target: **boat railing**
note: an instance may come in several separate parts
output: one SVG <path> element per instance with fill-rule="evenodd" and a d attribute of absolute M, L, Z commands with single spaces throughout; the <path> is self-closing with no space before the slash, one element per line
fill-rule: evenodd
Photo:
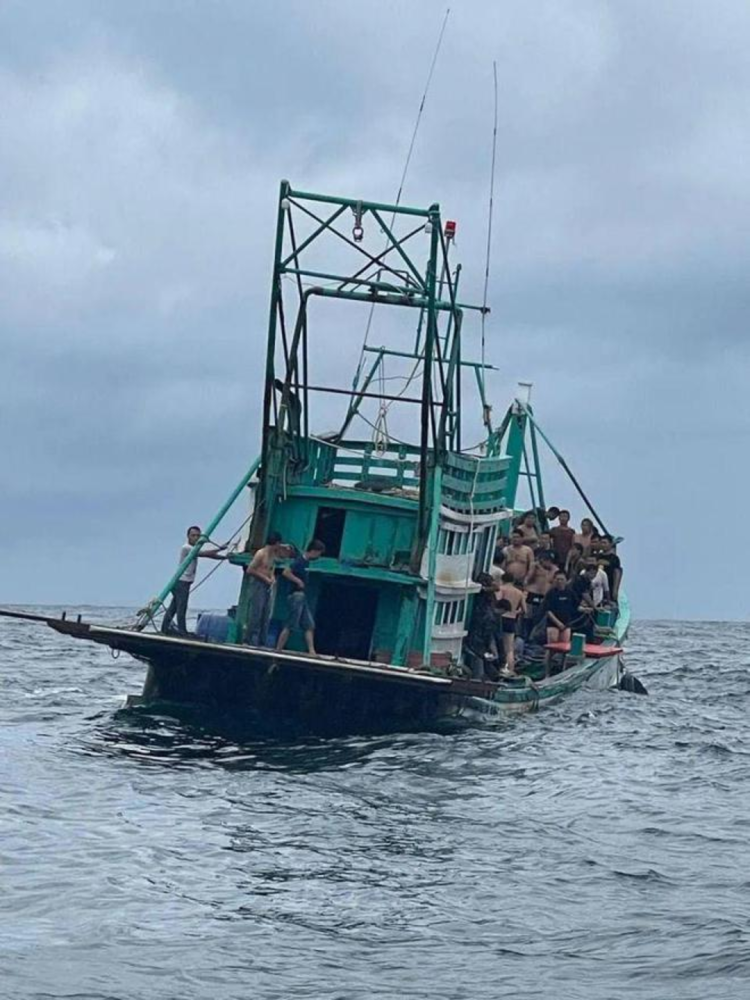
<path fill-rule="evenodd" d="M 300 472 L 300 481 L 308 485 L 338 484 L 342 485 L 367 484 L 399 489 L 418 489 L 420 480 L 418 449 L 405 444 L 387 444 L 381 447 L 371 442 L 348 441 L 344 444 L 319 438 L 311 438 L 306 441 L 306 455 L 304 467 Z"/>
<path fill-rule="evenodd" d="M 419 489 L 421 473 L 418 448 L 395 441 L 377 445 L 371 441 L 336 441 L 310 437 L 304 443 L 304 452 L 294 479 L 301 485 L 350 485 L 359 484 L 398 489 Z M 445 458 L 442 486 L 442 502 L 450 508 L 468 514 L 495 511 L 504 506 L 508 492 L 508 471 L 510 460 L 509 456 L 477 457 L 461 453 L 448 453 Z"/>
<path fill-rule="evenodd" d="M 505 504 L 508 492 L 508 468 L 510 464 L 510 458 L 506 456 L 494 457 L 477 457 L 456 453 L 449 453 L 446 457 L 442 479 L 441 501 L 447 507 L 465 514 L 477 514 L 501 510 Z"/>

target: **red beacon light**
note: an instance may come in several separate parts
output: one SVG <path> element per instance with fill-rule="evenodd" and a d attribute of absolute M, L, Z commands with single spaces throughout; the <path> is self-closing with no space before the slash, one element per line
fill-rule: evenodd
<path fill-rule="evenodd" d="M 450 241 L 455 239 L 456 231 L 456 222 L 451 220 L 447 220 L 445 224 L 444 230 L 444 234 L 446 241 Z"/>

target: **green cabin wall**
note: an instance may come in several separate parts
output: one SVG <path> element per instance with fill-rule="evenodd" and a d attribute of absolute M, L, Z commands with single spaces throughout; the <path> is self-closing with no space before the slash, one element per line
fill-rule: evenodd
<path fill-rule="evenodd" d="M 385 662 L 404 664 L 411 646 L 417 608 L 416 581 L 412 578 L 400 583 L 397 573 L 407 569 L 417 523 L 417 503 L 400 498 L 391 503 L 387 497 L 363 494 L 361 498 L 346 491 L 308 489 L 278 500 L 268 521 L 269 531 L 278 531 L 283 539 L 303 551 L 313 537 L 319 510 L 323 507 L 344 509 L 346 516 L 338 559 L 323 557 L 311 566 L 308 590 L 309 603 L 314 616 L 322 580 L 350 577 L 352 586 L 380 586 L 370 649 L 371 655 Z M 272 621 L 278 628 L 282 627 L 287 614 L 286 587 L 278 586 Z M 249 608 L 248 597 L 249 580 L 243 577 L 238 605 L 238 622 L 246 622 Z M 304 639 L 300 632 L 289 637 L 288 649 L 304 650 Z"/>
<path fill-rule="evenodd" d="M 433 613 L 425 614 L 425 600 L 418 597 L 418 585 L 424 583 L 409 569 L 418 525 L 418 504 L 415 498 L 342 487 L 332 484 L 296 482 L 286 486 L 283 496 L 277 496 L 266 518 L 266 532 L 275 531 L 302 552 L 313 537 L 321 507 L 343 510 L 346 515 L 338 557 L 319 558 L 311 568 L 307 593 L 311 609 L 319 624 L 318 602 L 325 580 L 378 590 L 377 604 L 368 657 L 398 665 L 430 661 L 429 647 L 431 632 L 426 623 Z M 473 459 L 451 454 L 447 488 L 452 489 L 449 506 L 467 506 L 469 512 L 486 507 L 496 508 L 515 494 L 520 470 L 519 453 L 524 428 L 522 422 L 512 421 L 507 434 L 510 455 L 495 458 L 495 468 L 477 469 Z M 271 624 L 273 632 L 280 630 L 287 616 L 286 585 L 279 585 Z M 236 641 L 241 641 L 242 626 L 248 615 L 248 579 L 244 577 L 238 607 Z M 292 650 L 304 650 L 304 639 L 301 633 L 292 634 L 287 647 Z M 250 553 L 234 558 L 236 562 L 250 562 Z M 326 593 L 326 603 L 330 606 L 330 592 Z"/>
<path fill-rule="evenodd" d="M 416 527 L 417 507 L 415 502 L 405 509 L 401 506 L 372 505 L 332 491 L 323 497 L 291 496 L 277 503 L 271 519 L 271 529 L 279 532 L 284 540 L 295 545 L 302 551 L 313 537 L 318 514 L 321 506 L 346 510 L 346 517 L 338 560 L 390 568 L 394 566 L 394 554 L 405 553 L 401 562 L 407 566 Z"/>

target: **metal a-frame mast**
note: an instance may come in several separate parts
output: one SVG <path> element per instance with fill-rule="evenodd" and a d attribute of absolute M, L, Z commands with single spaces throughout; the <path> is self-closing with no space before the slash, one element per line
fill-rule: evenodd
<path fill-rule="evenodd" d="M 261 461 L 252 544 L 260 545 L 267 529 L 268 517 L 288 462 L 304 462 L 310 429 L 310 395 L 320 393 L 347 396 L 348 408 L 336 442 L 344 442 L 347 429 L 365 399 L 402 403 L 419 407 L 419 440 L 415 448 L 421 468 L 419 499 L 418 540 L 423 545 L 427 536 L 432 502 L 431 483 L 447 452 L 461 450 L 461 406 L 460 373 L 462 366 L 482 367 L 461 358 L 461 328 L 465 309 L 481 307 L 463 305 L 457 298 L 457 272 L 450 269 L 449 250 L 455 228 L 449 222 L 444 230 L 438 204 L 417 208 L 297 191 L 285 180 L 280 185 L 266 356 Z M 416 310 L 418 335 L 412 352 L 364 346 L 363 355 L 375 353 L 375 360 L 360 385 L 357 378 L 351 388 L 310 381 L 310 351 L 313 303 L 320 298 Z M 385 356 L 413 359 L 422 368 L 409 395 L 391 396 L 378 387 L 375 375 Z M 316 262 L 322 251 L 337 261 L 336 270 L 324 270 Z M 427 261 L 418 263 L 420 253 Z"/>

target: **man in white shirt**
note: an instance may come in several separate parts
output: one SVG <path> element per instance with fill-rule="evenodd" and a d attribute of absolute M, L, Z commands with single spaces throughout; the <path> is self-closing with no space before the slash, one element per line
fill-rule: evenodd
<path fill-rule="evenodd" d="M 177 632 L 184 635 L 188 634 L 186 619 L 190 590 L 196 576 L 198 557 L 217 559 L 223 559 L 227 557 L 220 554 L 227 546 L 220 546 L 209 551 L 201 550 L 184 571 L 176 582 L 172 589 L 172 600 L 162 622 L 161 630 L 164 634 L 172 631 L 171 625 L 175 615 L 177 619 Z M 187 543 L 181 546 L 178 566 L 183 563 L 201 536 L 201 529 L 197 526 L 191 526 L 187 532 Z"/>
<path fill-rule="evenodd" d="M 596 574 L 591 578 L 590 585 L 594 607 L 599 607 L 605 600 L 609 601 L 610 594 L 608 578 L 606 573 L 600 565 L 596 565 Z"/>

